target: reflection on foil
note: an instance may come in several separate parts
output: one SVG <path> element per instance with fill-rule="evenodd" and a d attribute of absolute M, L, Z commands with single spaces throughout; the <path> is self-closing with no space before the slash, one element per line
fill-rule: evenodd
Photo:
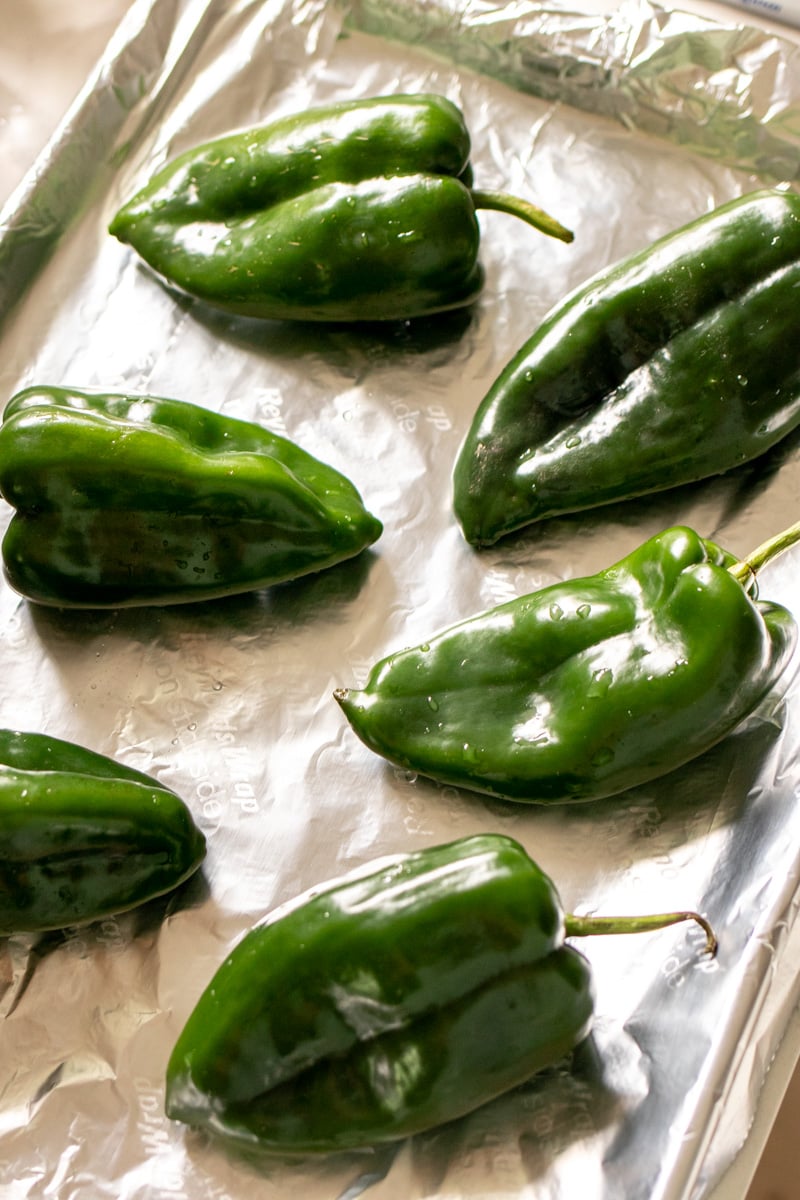
<path fill-rule="evenodd" d="M 466 67 L 497 77 L 526 93 L 617 119 L 629 127 L 651 133 L 689 151 L 706 154 L 732 166 L 754 171 L 764 180 L 797 180 L 800 169 L 800 48 L 793 42 L 743 24 L 724 27 L 689 13 L 640 2 L 622 3 L 610 16 L 519 0 L 514 4 L 441 0 L 434 5 L 426 0 L 351 0 L 351 20 L 359 27 L 439 53 Z"/>

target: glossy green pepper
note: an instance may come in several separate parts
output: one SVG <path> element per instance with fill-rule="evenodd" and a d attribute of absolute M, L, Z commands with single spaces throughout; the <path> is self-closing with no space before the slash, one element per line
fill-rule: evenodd
<path fill-rule="evenodd" d="M 205 856 L 205 840 L 181 798 L 148 776 L 75 744 L 37 733 L 0 730 L 0 935 L 58 929 L 118 914 L 175 889 L 198 869 Z"/>
<path fill-rule="evenodd" d="M 469 305 L 481 291 L 484 276 L 478 260 L 479 228 L 475 210 L 486 207 L 514 214 L 544 232 L 568 241 L 573 234 L 533 205 L 505 194 L 476 191 L 471 187 L 470 138 L 462 114 L 454 104 L 439 95 L 400 95 L 337 103 L 285 117 L 263 127 L 225 136 L 182 154 L 157 173 L 113 218 L 109 232 L 132 246 L 154 271 L 184 292 L 227 311 L 247 316 L 308 321 L 350 322 L 406 319 Z"/>
<path fill-rule="evenodd" d="M 459 454 L 454 471 L 454 509 L 468 542 L 484 546 L 531 522 L 671 488 L 725 472 L 764 453 L 800 423 L 800 357 L 795 326 L 800 283 L 800 195 L 761 190 L 722 206 L 599 274 L 558 304 L 500 374 L 480 405 Z"/>
<path fill-rule="evenodd" d="M 783 672 L 796 642 L 796 623 L 786 608 L 756 599 L 754 571 L 798 537 L 795 528 L 767 543 L 742 563 L 686 527 L 675 527 L 652 538 L 612 566 L 592 576 L 556 583 L 444 630 L 421 645 L 389 656 L 374 666 L 363 690 L 342 689 L 334 693 L 353 729 L 368 746 L 391 761 L 442 782 L 518 801 L 545 803 L 595 800 L 652 780 L 698 756 L 735 728 L 758 704 Z"/>
<path fill-rule="evenodd" d="M 68 607 L 116 607 L 204 600 L 255 589 L 323 569 L 359 553 L 381 534 L 382 524 L 364 509 L 359 493 L 345 477 L 288 441 L 253 423 L 220 415 L 186 402 L 145 396 L 106 395 L 55 387 L 33 387 L 20 392 L 8 403 L 0 433 L 0 495 L 17 510 L 4 537 L 2 552 L 8 580 L 17 591 L 38 603 Z"/>
<path fill-rule="evenodd" d="M 702 916 L 685 912 L 635 918 L 565 917 L 552 882 L 513 839 L 489 833 L 378 861 L 278 910 L 239 942 L 205 989 L 175 1045 L 167 1070 L 166 1105 L 168 1116 L 239 1142 L 282 1154 L 328 1152 L 402 1138 L 464 1114 L 563 1058 L 588 1033 L 594 1004 L 587 960 L 562 942 L 566 935 L 640 932 L 691 919 L 701 923 L 709 952 L 716 948 L 713 934 Z"/>

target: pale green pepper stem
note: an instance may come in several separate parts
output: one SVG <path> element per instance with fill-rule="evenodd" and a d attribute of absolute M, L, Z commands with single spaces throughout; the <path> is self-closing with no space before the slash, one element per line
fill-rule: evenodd
<path fill-rule="evenodd" d="M 574 234 L 546 212 L 533 204 L 515 196 L 504 193 L 472 190 L 471 195 L 476 209 L 499 211 L 518 217 L 544 234 L 557 238 L 565 242 L 573 242 Z"/>
<path fill-rule="evenodd" d="M 577 937 L 612 934 L 627 934 L 656 931 L 681 922 L 693 921 L 700 925 L 707 937 L 704 952 L 713 957 L 717 950 L 717 939 L 709 922 L 699 913 L 692 911 L 680 911 L 678 912 L 653 914 L 640 916 L 579 916 L 572 914 L 565 916 L 565 932 L 567 937 Z"/>
<path fill-rule="evenodd" d="M 745 587 L 750 578 L 756 575 L 763 566 L 800 541 L 800 522 L 797 522 L 783 531 L 768 539 L 748 555 L 728 568 L 729 572 Z"/>

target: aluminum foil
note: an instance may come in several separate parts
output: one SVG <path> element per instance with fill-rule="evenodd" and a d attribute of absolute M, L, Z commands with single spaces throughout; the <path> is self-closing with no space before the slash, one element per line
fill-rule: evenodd
<path fill-rule="evenodd" d="M 798 785 L 800 705 L 796 667 L 740 731 L 692 765 L 607 803 L 544 811 L 487 800 L 390 768 L 354 739 L 331 696 L 335 687 L 361 684 L 376 658 L 514 595 L 606 565 L 661 528 L 683 521 L 743 554 L 798 513 L 797 438 L 729 477 L 546 525 L 478 554 L 465 545 L 450 510 L 450 472 L 460 442 L 487 387 L 550 306 L 592 272 L 728 198 L 766 182 L 797 180 L 800 109 L 796 46 L 773 35 L 638 3 L 608 13 L 553 5 L 368 0 L 345 8 L 322 0 L 137 0 L 60 130 L 0 216 L 0 377 L 3 398 L 31 382 L 161 393 L 266 424 L 349 475 L 386 528 L 380 542 L 359 560 L 289 585 L 217 603 L 136 611 L 72 613 L 36 608 L 0 585 L 0 721 L 77 741 L 150 773 L 185 797 L 210 842 L 204 872 L 178 894 L 116 919 L 40 938 L 11 938 L 0 947 L 0 1192 L 10 1200 L 192 1197 L 423 1200 L 510 1196 L 534 1200 L 701 1200 L 739 1148 L 797 990 L 792 972 L 780 971 L 794 930 L 800 879 Z M 598 1011 L 593 1035 L 567 1062 L 461 1121 L 385 1150 L 290 1164 L 239 1159 L 163 1116 L 163 1072 L 172 1043 L 213 972 L 244 931 L 280 903 L 369 859 L 489 829 L 515 835 L 556 881 L 566 907 L 580 913 L 701 909 L 720 932 L 720 955 L 710 962 L 691 927 L 631 939 L 597 938 L 584 948 L 594 967 Z M 527 194 L 576 230 L 574 245 L 551 242 L 500 214 L 481 215 L 487 288 L 473 312 L 363 332 L 237 321 L 172 296 L 105 229 L 113 212 L 163 161 L 198 141 L 324 101 L 401 90 L 439 90 L 462 106 L 473 134 L 476 183 Z M 795 607 L 800 561 L 791 552 L 764 572 L 762 595 Z"/>

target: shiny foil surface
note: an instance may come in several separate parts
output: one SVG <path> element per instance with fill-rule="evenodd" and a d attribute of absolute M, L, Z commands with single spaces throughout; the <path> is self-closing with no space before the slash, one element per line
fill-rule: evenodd
<path fill-rule="evenodd" d="M 316 0 L 136 0 L 54 139 L 0 215 L 0 395 L 34 383 L 156 393 L 262 423 L 350 476 L 385 533 L 360 559 L 291 584 L 215 603 L 101 613 L 40 609 L 0 586 L 0 719 L 4 725 L 45 732 L 114 756 L 180 792 L 209 840 L 205 869 L 180 893 L 119 918 L 45 937 L 14 937 L 0 945 L 0 1194 L 9 1200 L 195 1200 L 524 1198 L 528 1200 L 701 1200 L 740 1148 L 798 987 L 782 966 L 793 943 L 800 873 L 798 661 L 748 722 L 707 755 L 657 782 L 595 805 L 546 809 L 506 804 L 436 785 L 387 765 L 354 738 L 331 695 L 335 688 L 361 685 L 376 659 L 510 597 L 608 565 L 661 528 L 684 522 L 742 555 L 798 517 L 798 438 L 725 478 L 546 524 L 478 553 L 466 546 L 451 511 L 451 471 L 460 442 L 487 387 L 553 304 L 592 273 L 721 202 L 764 183 L 794 186 L 800 174 L 800 75 L 795 44 L 769 32 L 636 2 L 615 9 L 455 0 L 357 0 L 348 7 Z M 297 1162 L 242 1159 L 164 1117 L 164 1068 L 173 1043 L 210 976 L 247 929 L 280 904 L 371 859 L 491 829 L 515 836 L 556 882 L 567 910 L 603 914 L 698 908 L 718 930 L 720 953 L 709 961 L 694 927 L 582 943 L 596 979 L 596 1027 L 570 1060 L 460 1121 L 387 1149 Z M 471 312 L 364 330 L 238 321 L 173 294 L 105 231 L 113 213 L 163 162 L 200 141 L 330 100 L 421 90 L 443 92 L 462 107 L 472 134 L 476 186 L 527 195 L 576 231 L 573 245 L 548 240 L 501 213 L 480 214 L 486 290 Z M 764 570 L 760 595 L 799 610 L 800 556 L 791 552 Z"/>

